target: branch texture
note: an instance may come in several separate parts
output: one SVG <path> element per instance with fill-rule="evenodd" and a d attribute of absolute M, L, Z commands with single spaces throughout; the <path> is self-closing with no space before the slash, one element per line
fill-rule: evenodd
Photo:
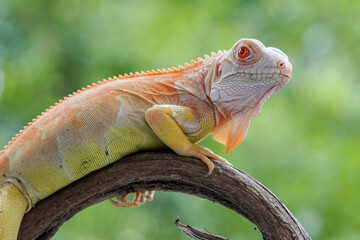
<path fill-rule="evenodd" d="M 210 177 L 205 177 L 208 169 L 200 160 L 192 158 L 182 157 L 173 153 L 145 152 L 126 157 L 104 168 L 92 173 L 73 183 L 49 197 L 41 201 L 29 212 L 25 216 L 19 232 L 19 239 L 50 239 L 64 222 L 83 209 L 97 203 L 120 194 L 139 191 L 152 190 L 179 192 L 198 196 L 218 203 L 237 212 L 255 224 L 263 235 L 263 239 L 311 239 L 307 233 L 301 225 L 279 199 L 265 187 L 257 181 L 243 172 L 223 163 L 214 160 L 215 168 Z"/>

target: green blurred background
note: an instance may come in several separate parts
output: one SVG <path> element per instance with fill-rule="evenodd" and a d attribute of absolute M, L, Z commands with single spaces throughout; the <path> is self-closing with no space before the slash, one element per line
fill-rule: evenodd
<path fill-rule="evenodd" d="M 219 1 L 211 0 L 154 1 L 46 0 L 32 1 L 0 0 L 0 145 L 5 145 L 29 121 L 62 97 L 90 83 L 121 73 L 174 66 L 219 49 L 229 49 L 239 38 L 248 37 L 260 39 L 265 45 L 278 47 L 288 55 L 294 67 L 293 76 L 289 84 L 279 93 L 267 101 L 261 114 L 253 119 L 246 141 L 225 157 L 225 148 L 208 137 L 202 143 L 226 158 L 237 167 L 259 180 L 278 196 L 295 215 L 314 239 L 360 239 L 360 67 L 360 1 L 290 0 Z M 211 232 L 233 239 L 261 239 L 261 235 L 255 226 L 236 214 L 217 204 L 194 197 L 175 193 L 157 192 L 154 201 L 136 209 L 116 209 L 107 201 L 84 210 L 64 224 L 53 239 L 138 239 L 187 239 L 171 222 L 179 215 L 183 222 L 196 227 L 206 226 Z"/>

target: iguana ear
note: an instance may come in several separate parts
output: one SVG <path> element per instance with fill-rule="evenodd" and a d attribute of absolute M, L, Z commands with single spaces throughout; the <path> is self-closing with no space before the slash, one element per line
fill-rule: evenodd
<path fill-rule="evenodd" d="M 217 125 L 211 133 L 214 139 L 220 143 L 224 144 L 227 148 L 226 153 L 228 153 L 244 140 L 247 134 L 248 129 L 250 122 L 250 118 L 246 115 L 238 115 L 240 116 L 235 116 L 233 117 L 229 120 L 223 123 L 217 124 Z"/>

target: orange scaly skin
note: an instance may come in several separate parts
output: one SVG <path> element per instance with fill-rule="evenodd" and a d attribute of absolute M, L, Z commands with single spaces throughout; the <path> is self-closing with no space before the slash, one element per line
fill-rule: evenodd
<path fill-rule="evenodd" d="M 274 48 L 266 48 L 261 42 L 251 39 L 243 39 L 234 44 L 232 49 L 212 55 L 178 68 L 139 73 L 116 77 L 85 88 L 60 101 L 24 128 L 0 154 L 0 239 L 15 239 L 24 213 L 39 201 L 74 181 L 127 155 L 138 151 L 170 148 L 180 155 L 200 158 L 208 167 L 210 175 L 214 167 L 209 157 L 228 163 L 225 159 L 213 153 L 208 149 L 194 144 L 210 133 L 218 141 L 226 145 L 229 152 L 245 138 L 250 119 L 259 112 L 266 99 L 279 90 L 288 82 L 292 69 L 285 54 Z M 115 206 L 126 207 L 137 206 L 152 198 L 153 192 L 137 193 L 135 202 L 126 202 L 124 196 L 118 198 L 119 202 L 114 202 Z M 9 212 L 14 212 L 16 208 L 17 213 L 12 215 L 13 221 L 9 222 Z"/>

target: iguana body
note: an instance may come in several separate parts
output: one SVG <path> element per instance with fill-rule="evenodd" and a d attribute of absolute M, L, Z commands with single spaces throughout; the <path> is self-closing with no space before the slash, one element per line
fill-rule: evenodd
<path fill-rule="evenodd" d="M 227 162 L 204 147 L 194 144 L 210 133 L 218 141 L 226 145 L 229 152 L 245 138 L 250 119 L 259 113 L 262 105 L 267 98 L 282 88 L 289 80 L 292 68 L 285 54 L 277 49 L 264 47 L 258 40 L 242 39 L 235 44 L 232 49 L 212 55 L 184 67 L 161 71 L 127 75 L 105 80 L 71 95 L 53 106 L 31 123 L 14 138 L 0 155 L 0 232 L 0 239 L 15 239 L 24 213 L 39 201 L 74 181 L 131 153 L 146 150 L 156 150 L 169 147 L 180 155 L 199 158 L 207 164 L 210 174 L 214 166 L 208 157 Z"/>

